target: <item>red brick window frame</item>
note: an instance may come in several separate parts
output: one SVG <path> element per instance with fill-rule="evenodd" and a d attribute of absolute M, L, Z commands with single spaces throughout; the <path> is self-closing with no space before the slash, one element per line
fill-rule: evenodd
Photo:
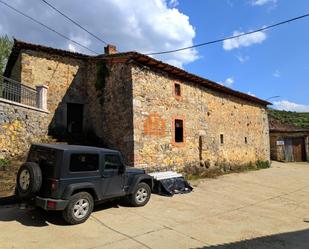
<path fill-rule="evenodd" d="M 174 89 L 174 94 L 175 98 L 179 100 L 180 99 L 182 98 L 182 87 L 180 83 L 174 83 L 174 87 L 173 91 Z"/>
<path fill-rule="evenodd" d="M 184 116 L 174 116 L 172 119 L 172 130 L 171 128 L 172 136 L 172 142 L 171 140 L 172 145 L 180 147 L 184 146 L 186 142 L 186 133 L 185 120 Z M 179 134 L 180 133 L 182 134 Z"/>

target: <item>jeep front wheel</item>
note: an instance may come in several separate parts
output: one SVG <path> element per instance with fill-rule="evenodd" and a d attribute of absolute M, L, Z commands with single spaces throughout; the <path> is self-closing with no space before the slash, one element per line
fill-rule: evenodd
<path fill-rule="evenodd" d="M 151 190 L 148 184 L 142 182 L 138 184 L 136 189 L 132 195 L 130 197 L 130 203 L 132 206 L 139 207 L 143 206 L 147 204 L 150 198 L 151 194 Z"/>
<path fill-rule="evenodd" d="M 66 208 L 63 212 L 63 217 L 67 223 L 72 224 L 72 225 L 79 224 L 84 222 L 88 219 L 91 214 L 93 210 L 94 204 L 93 198 L 89 193 L 85 192 L 79 192 L 81 193 L 74 194 L 70 199 L 68 204 Z"/>

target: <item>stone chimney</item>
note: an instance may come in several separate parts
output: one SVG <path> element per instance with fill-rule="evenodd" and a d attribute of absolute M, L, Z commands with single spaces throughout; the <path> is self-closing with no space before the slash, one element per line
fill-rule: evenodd
<path fill-rule="evenodd" d="M 107 55 L 116 54 L 118 52 L 115 45 L 108 44 L 105 48 L 104 46 L 104 53 Z"/>

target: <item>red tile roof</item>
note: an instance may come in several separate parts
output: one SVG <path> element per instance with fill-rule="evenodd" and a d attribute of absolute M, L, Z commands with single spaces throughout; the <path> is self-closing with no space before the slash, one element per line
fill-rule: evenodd
<path fill-rule="evenodd" d="M 305 128 L 292 125 L 291 124 L 283 123 L 276 119 L 270 116 L 269 117 L 269 126 L 270 132 L 308 132 L 309 134 L 309 128 Z"/>
<path fill-rule="evenodd" d="M 253 103 L 258 104 L 264 106 L 271 105 L 271 103 L 253 96 L 240 92 L 224 86 L 215 82 L 190 73 L 182 69 L 176 67 L 155 59 L 146 55 L 136 52 L 116 53 L 118 54 L 107 55 L 91 56 L 45 46 L 33 44 L 21 41 L 14 39 L 14 45 L 10 56 L 8 62 L 4 75 L 9 77 L 12 69 L 16 61 L 21 50 L 26 50 L 39 51 L 47 53 L 53 55 L 58 55 L 66 57 L 71 57 L 81 59 L 103 59 L 124 58 L 131 62 L 140 64 L 148 67 L 154 70 L 162 71 L 167 73 L 175 77 L 180 78 L 184 80 L 196 83 L 218 92 L 227 94 L 247 101 Z"/>

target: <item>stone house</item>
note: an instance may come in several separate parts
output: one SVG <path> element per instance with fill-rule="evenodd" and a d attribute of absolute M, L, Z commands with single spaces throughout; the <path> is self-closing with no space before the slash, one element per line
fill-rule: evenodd
<path fill-rule="evenodd" d="M 280 122 L 272 117 L 269 117 L 270 142 L 271 159 L 273 160 L 287 162 L 294 162 L 309 161 L 309 128 L 304 128 Z"/>
<path fill-rule="evenodd" d="M 259 160 L 270 160 L 268 118 L 266 108 L 269 103 L 255 97 L 231 89 L 204 78 L 189 73 L 181 69 L 136 52 L 117 53 L 116 48 L 111 45 L 106 46 L 104 55 L 90 56 L 33 44 L 15 40 L 4 76 L 17 81 L 33 89 L 39 85 L 45 89 L 47 103 L 44 112 L 34 126 L 32 121 L 33 115 L 28 115 L 27 121 L 23 116 L 18 118 L 23 120 L 16 129 L 16 135 L 26 133 L 30 123 L 33 127 L 29 142 L 40 140 L 43 134 L 55 135 L 64 134 L 94 134 L 106 147 L 118 149 L 122 152 L 127 163 L 137 166 L 175 168 L 193 164 L 209 167 L 226 163 L 236 165 L 240 165 Z M 0 121 L 0 131 L 6 132 Z M 3 139 L 9 140 L 12 138 L 3 136 Z"/>

